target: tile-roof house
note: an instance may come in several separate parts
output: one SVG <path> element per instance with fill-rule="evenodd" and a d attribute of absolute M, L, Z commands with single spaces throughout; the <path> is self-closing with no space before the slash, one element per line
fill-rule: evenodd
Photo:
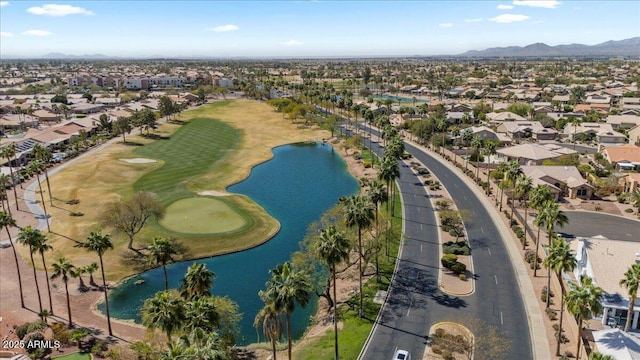
<path fill-rule="evenodd" d="M 566 196 L 573 199 L 574 198 L 591 199 L 594 189 L 581 175 L 576 166 L 521 166 L 523 174 L 533 179 L 534 185 L 542 184 L 548 186 L 553 189 L 558 189 L 561 196 Z"/>
<path fill-rule="evenodd" d="M 589 238 L 577 238 L 569 243 L 576 254 L 577 265 L 574 271 L 575 278 L 585 275 L 591 277 L 596 285 L 602 288 L 604 295 L 601 302 L 603 306 L 602 325 L 624 325 L 629 302 L 628 290 L 619 284 L 629 266 L 639 261 L 640 242 L 609 239 L 602 236 L 597 236 Z M 638 321 L 640 310 L 637 300 L 634 307 L 631 329 L 638 329 Z"/>
<path fill-rule="evenodd" d="M 486 116 L 487 120 L 491 122 L 514 121 L 523 121 L 527 120 L 526 118 L 514 113 L 506 111 L 498 113 L 487 113 Z"/>
<path fill-rule="evenodd" d="M 474 136 L 480 136 L 484 140 L 493 140 L 502 142 L 504 144 L 511 144 L 512 139 L 504 134 L 500 134 L 495 132 L 490 128 L 485 126 L 474 126 L 465 128 L 460 131 L 461 135 L 466 132 L 471 131 Z"/>
<path fill-rule="evenodd" d="M 566 124 L 563 130 L 563 134 L 573 141 L 574 135 L 581 134 L 594 134 L 597 141 L 601 144 L 621 144 L 626 142 L 626 136 L 614 130 L 610 124 L 590 122 L 583 122 L 574 127 L 574 125 L 570 123 Z"/>
<path fill-rule="evenodd" d="M 541 165 L 544 160 L 553 160 L 565 155 L 577 154 L 577 151 L 552 144 L 531 144 L 527 143 L 504 148 L 504 149 L 497 149 L 497 158 L 501 161 L 510 161 L 515 160 L 522 165 Z"/>
<path fill-rule="evenodd" d="M 497 133 L 505 133 L 512 138 L 532 138 L 538 140 L 551 140 L 555 139 L 558 133 L 557 130 L 550 128 L 546 128 L 538 121 L 516 121 L 512 122 L 504 122 L 497 127 Z"/>
<path fill-rule="evenodd" d="M 640 125 L 640 116 L 628 115 L 609 115 L 606 119 L 606 123 L 611 125 L 613 129 L 624 128 L 630 129 L 636 126 Z"/>
<path fill-rule="evenodd" d="M 624 144 L 626 145 L 605 147 L 601 151 L 602 156 L 612 164 L 614 164 L 619 169 L 640 171 L 640 146 L 633 144 Z"/>
<path fill-rule="evenodd" d="M 636 126 L 628 131 L 627 133 L 629 137 L 629 142 L 633 144 L 640 144 L 640 125 L 638 126 Z"/>
<path fill-rule="evenodd" d="M 619 183 L 624 193 L 629 193 L 637 191 L 640 191 L 640 173 L 627 173 L 619 179 Z"/>

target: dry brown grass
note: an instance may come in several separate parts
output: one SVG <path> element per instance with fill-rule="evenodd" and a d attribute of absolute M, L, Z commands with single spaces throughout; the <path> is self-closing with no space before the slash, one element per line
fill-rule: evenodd
<path fill-rule="evenodd" d="M 139 157 L 132 153 L 136 146 L 125 145 L 119 140 L 110 145 L 83 158 L 51 177 L 52 191 L 56 199 L 53 208 L 48 207 L 52 216 L 51 230 L 48 237 L 54 250 L 47 254 L 49 261 L 64 256 L 77 266 L 83 266 L 98 260 L 95 256 L 73 246 L 79 241 L 84 241 L 90 232 L 101 229 L 98 219 L 104 204 L 132 195 L 132 185 L 143 175 L 159 167 L 162 163 L 133 164 L 125 162 L 120 159 Z M 185 121 L 198 117 L 209 117 L 218 119 L 242 130 L 243 134 L 238 150 L 225 157 L 208 173 L 186 185 L 194 193 L 205 190 L 223 191 L 228 186 L 241 181 L 248 176 L 252 167 L 273 157 L 271 149 L 277 146 L 300 141 L 319 140 L 329 136 L 327 131 L 317 129 L 301 128 L 285 119 L 265 103 L 246 100 L 234 100 L 225 106 L 213 108 L 205 106 L 183 113 L 179 119 Z M 215 237 L 179 237 L 190 249 L 190 257 L 197 258 L 238 251 L 258 245 L 271 238 L 279 230 L 279 224 L 258 205 L 244 196 L 229 196 L 228 199 L 254 218 L 254 224 L 248 232 Z M 112 237 L 115 248 L 105 254 L 105 269 L 110 280 L 117 281 L 134 274 L 135 270 L 121 263 L 121 253 L 125 251 L 127 240 L 125 236 L 117 234 Z M 153 223 L 137 235 L 133 245 L 140 247 L 145 241 L 157 236 L 167 236 L 168 232 Z M 164 123 L 155 132 L 164 136 L 173 134 L 181 125 Z M 127 136 L 127 141 L 143 144 L 153 141 L 134 134 Z M 84 216 L 70 216 L 71 212 L 82 212 Z M 80 200 L 75 206 L 66 203 L 71 200 Z M 28 253 L 23 248 L 23 255 L 28 260 Z"/>

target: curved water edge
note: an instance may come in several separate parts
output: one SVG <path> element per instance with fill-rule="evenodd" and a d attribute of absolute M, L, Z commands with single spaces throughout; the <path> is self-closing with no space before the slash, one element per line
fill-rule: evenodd
<path fill-rule="evenodd" d="M 263 305 L 257 294 L 264 286 L 269 277 L 269 270 L 290 259 L 292 253 L 300 248 L 298 243 L 303 239 L 310 224 L 319 219 L 324 212 L 336 204 L 339 198 L 357 193 L 359 186 L 358 182 L 347 170 L 346 164 L 337 151 L 327 144 L 314 142 L 283 145 L 272 149 L 273 157 L 269 160 L 254 166 L 246 179 L 229 187 L 228 191 L 249 197 L 263 208 L 281 224 L 280 231 L 268 241 L 250 249 L 234 253 L 201 259 L 217 276 L 214 280 L 213 295 L 226 296 L 238 303 L 243 318 L 240 324 L 241 332 L 238 344 L 244 345 L 265 339 L 257 339 L 253 321 L 255 315 Z M 150 270 L 124 280 L 110 295 L 111 314 L 114 318 L 140 320 L 138 310 L 146 298 L 163 289 L 164 277 L 160 268 Z M 317 299 L 314 295 L 307 308 L 296 310 L 292 317 L 292 331 L 294 338 L 299 338 L 309 325 L 309 319 L 316 311 Z M 170 288 L 177 288 L 188 267 L 196 260 L 190 260 L 167 266 Z M 138 280 L 144 280 L 143 284 L 135 285 Z M 104 311 L 104 304 L 100 304 L 99 308 Z"/>

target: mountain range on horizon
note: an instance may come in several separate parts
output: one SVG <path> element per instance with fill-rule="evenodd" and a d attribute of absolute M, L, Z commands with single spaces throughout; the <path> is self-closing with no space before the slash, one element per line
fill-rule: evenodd
<path fill-rule="evenodd" d="M 429 57 L 487 58 L 498 57 L 534 57 L 538 58 L 551 57 L 585 57 L 594 56 L 598 57 L 609 56 L 640 56 L 640 36 L 627 39 L 608 41 L 594 45 L 574 44 L 566 44 L 551 46 L 544 43 L 536 43 L 522 46 L 495 47 L 482 50 L 470 50 L 460 54 L 428 56 Z M 6 56 L 5 59 L 35 59 L 70 60 L 121 60 L 144 59 L 177 59 L 180 57 L 156 55 L 145 57 L 130 57 L 112 56 L 101 54 L 74 55 L 57 52 L 53 52 L 37 57 Z M 267 56 L 236 56 L 219 57 L 211 56 L 189 56 L 188 59 L 216 59 L 227 58 L 231 59 L 270 58 Z M 277 58 L 317 58 L 313 56 L 296 56 L 286 57 L 280 56 Z M 356 58 L 385 57 L 395 57 L 393 56 L 352 56 Z M 341 58 L 345 58 L 350 56 L 335 56 Z M 323 58 L 331 58 L 331 56 L 323 56 Z M 420 54 L 416 57 L 425 57 Z"/>
<path fill-rule="evenodd" d="M 457 55 L 461 57 L 556 57 L 599 56 L 640 56 L 640 37 L 634 37 L 632 38 L 616 41 L 612 40 L 593 45 L 573 44 L 567 44 L 552 46 L 542 43 L 536 43 L 523 46 L 496 47 L 483 50 L 473 50 Z"/>

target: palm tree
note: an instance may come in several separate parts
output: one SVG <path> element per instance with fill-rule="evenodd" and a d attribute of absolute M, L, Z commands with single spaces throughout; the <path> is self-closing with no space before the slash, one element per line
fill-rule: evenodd
<path fill-rule="evenodd" d="M 564 283 L 562 277 L 562 272 L 572 272 L 577 265 L 577 261 L 575 255 L 567 242 L 562 239 L 555 239 L 549 249 L 549 253 L 544 262 L 544 266 L 550 271 L 555 271 L 559 281 L 561 289 L 560 315 L 556 351 L 556 356 L 560 356 L 560 346 L 562 337 L 564 305 Z M 551 289 L 547 288 L 547 293 L 549 293 Z"/>
<path fill-rule="evenodd" d="M 579 283 L 570 283 L 571 290 L 568 292 L 565 299 L 568 311 L 578 319 L 578 334 L 576 354 L 576 358 L 580 360 L 580 349 L 582 334 L 583 320 L 591 318 L 592 314 L 598 316 L 602 311 L 601 299 L 603 292 L 601 288 L 593 284 L 592 278 L 582 275 Z"/>
<path fill-rule="evenodd" d="M 110 235 L 108 234 L 103 235 L 101 232 L 91 232 L 85 243 L 81 243 L 75 246 L 81 247 L 89 251 L 96 252 L 99 257 L 103 283 L 103 289 L 105 297 L 105 305 L 108 324 L 108 331 L 110 336 L 114 336 L 113 335 L 110 319 L 110 311 L 108 299 L 108 292 L 103 261 L 103 255 L 108 249 L 113 249 L 113 245 L 110 240 Z"/>
<path fill-rule="evenodd" d="M 505 179 L 505 175 L 504 175 L 510 163 L 506 162 L 500 162 L 496 170 L 498 175 L 502 176 L 497 179 L 498 183 L 498 187 L 500 190 L 500 192 L 499 211 L 502 211 L 503 197 L 504 193 L 504 189 L 506 186 Z"/>
<path fill-rule="evenodd" d="M 180 253 L 179 247 L 175 239 L 156 237 L 147 249 L 149 251 L 148 260 L 153 264 L 162 266 L 165 280 L 165 291 L 168 290 L 168 276 L 166 268 L 167 263 L 176 262 L 172 255 L 176 255 Z"/>
<path fill-rule="evenodd" d="M 609 355 L 604 355 L 601 353 L 595 352 L 591 352 L 589 355 L 588 360 L 616 360 L 613 356 Z"/>
<path fill-rule="evenodd" d="M 480 157 L 481 155 L 480 150 L 482 147 L 483 143 L 482 139 L 479 135 L 475 135 L 477 136 L 474 136 L 471 142 L 471 146 L 474 148 L 476 157 L 476 173 L 475 178 L 477 179 L 478 178 L 479 170 L 479 165 Z"/>
<path fill-rule="evenodd" d="M 546 201 L 552 200 L 552 196 L 549 187 L 546 185 L 539 185 L 532 189 L 529 198 L 530 201 L 529 204 L 533 209 L 540 211 Z M 541 227 L 538 223 L 534 221 L 535 224 L 538 225 L 538 230 L 537 235 L 535 240 L 536 246 L 536 256 L 534 259 L 534 278 L 537 274 L 537 266 L 538 258 L 537 256 L 539 248 L 540 231 Z"/>
<path fill-rule="evenodd" d="M 73 278 L 78 278 L 79 281 L 78 288 L 81 291 L 85 291 L 87 288 L 83 280 L 82 275 L 86 273 L 87 271 L 87 267 L 77 267 L 69 271 L 69 275 Z"/>
<path fill-rule="evenodd" d="M 510 194 L 511 210 L 512 208 L 511 215 L 511 219 L 513 216 L 515 205 L 514 201 L 515 197 L 515 190 L 516 180 L 521 173 L 522 175 L 522 170 L 518 162 L 514 160 L 508 163 L 505 173 L 505 178 L 510 188 Z"/>
<path fill-rule="evenodd" d="M 55 279 L 61 277 L 63 281 L 65 286 L 66 298 L 68 314 L 69 328 L 73 327 L 68 286 L 69 275 L 75 267 L 65 258 L 63 257 L 58 259 L 58 261 L 52 264 L 52 266 L 54 271 L 50 279 Z"/>
<path fill-rule="evenodd" d="M 548 246 L 551 247 L 554 227 L 557 226 L 562 227 L 569 222 L 565 213 L 559 209 L 559 205 L 551 200 L 544 203 L 544 204 L 535 221 L 537 226 L 543 226 L 546 228 L 548 235 Z M 550 302 L 550 276 L 551 272 L 548 272 L 547 277 L 547 289 L 546 308 L 549 308 Z"/>
<path fill-rule="evenodd" d="M 39 230 L 34 229 L 30 225 L 22 229 L 17 240 L 19 244 L 28 245 L 30 250 L 30 256 L 33 269 L 33 273 L 39 305 L 39 311 L 43 312 L 41 296 L 38 282 L 36 269 L 34 260 L 33 256 L 34 252 L 34 244 L 40 240 L 38 238 L 43 236 Z"/>
<path fill-rule="evenodd" d="M 143 324 L 149 328 L 160 329 L 166 333 L 168 342 L 172 342 L 171 334 L 180 327 L 185 313 L 184 303 L 182 299 L 174 295 L 168 291 L 161 291 L 145 301 L 141 310 Z"/>
<path fill-rule="evenodd" d="M 640 215 L 640 188 L 639 190 L 629 193 L 629 198 L 630 202 L 632 202 L 634 207 L 638 208 L 638 212 Z"/>
<path fill-rule="evenodd" d="M 331 226 L 326 229 L 322 230 L 317 245 L 317 251 L 320 258 L 329 266 L 333 282 L 333 298 L 335 303 L 333 307 L 334 313 L 334 336 L 335 360 L 338 360 L 338 329 L 337 325 L 338 321 L 337 304 L 337 293 L 336 270 L 336 266 L 349 259 L 350 244 L 346 236 L 335 228 L 335 226 Z"/>
<path fill-rule="evenodd" d="M 494 142 L 486 142 L 484 146 L 484 148 L 483 155 L 487 156 L 487 163 L 491 162 L 490 161 L 490 157 L 495 154 L 496 154 L 497 144 Z M 487 168 L 487 193 L 486 191 L 487 196 L 489 196 L 491 192 L 490 179 L 490 175 L 491 171 L 490 168 Z"/>
<path fill-rule="evenodd" d="M 86 273 L 88 273 L 90 277 L 89 284 L 92 286 L 96 286 L 97 288 L 97 285 L 94 280 L 93 275 L 94 272 L 98 270 L 98 266 L 97 263 L 94 262 L 84 267 Z"/>
<path fill-rule="evenodd" d="M 19 263 L 16 249 L 11 236 L 9 229 L 9 227 L 17 227 L 15 220 L 11 215 L 3 211 L 0 211 L 0 227 L 4 227 L 7 233 L 9 240 L 13 252 L 16 268 L 20 294 L 21 306 L 23 308 L 25 307 L 24 303 L 24 299 L 22 283 Z"/>
<path fill-rule="evenodd" d="M 254 327 L 258 328 L 261 324 L 264 335 L 269 338 L 272 348 L 273 360 L 276 360 L 277 356 L 276 342 L 281 338 L 283 330 L 282 318 L 279 311 L 276 309 L 274 301 L 266 297 L 266 293 L 260 290 L 259 294 L 260 298 L 265 302 L 265 306 L 259 311 L 254 320 Z"/>
<path fill-rule="evenodd" d="M 528 221 L 527 223 L 528 210 L 527 201 L 528 203 L 529 194 L 533 187 L 533 182 L 532 178 L 522 174 L 516 179 L 516 185 L 515 190 L 519 195 L 519 197 L 524 199 L 524 207 L 525 211 L 524 220 L 525 234 L 524 232 L 523 251 L 526 247 L 526 239 L 528 231 Z M 515 203 L 514 206 L 515 209 Z"/>
<path fill-rule="evenodd" d="M 52 158 L 52 154 L 50 149 L 39 144 L 35 144 L 32 149 L 32 153 L 34 154 L 36 159 L 40 161 L 44 164 L 43 168 L 45 175 L 49 196 L 50 201 L 50 205 L 53 206 L 52 198 L 52 194 L 49 180 L 47 168 L 46 164 L 50 162 Z"/>
<path fill-rule="evenodd" d="M 387 211 L 389 211 L 389 205 L 393 206 L 392 207 L 391 212 L 391 216 L 393 216 L 393 209 L 395 196 L 394 194 L 395 190 L 392 184 L 396 179 L 400 177 L 400 174 L 398 162 L 396 159 L 385 157 L 380 164 L 378 178 L 381 180 L 386 182 L 387 188 L 388 198 L 391 200 L 387 202 Z"/>
<path fill-rule="evenodd" d="M 620 280 L 619 284 L 627 288 L 630 299 L 626 322 L 624 330 L 626 332 L 628 332 L 631 326 L 631 321 L 634 307 L 637 296 L 638 288 L 640 284 L 640 264 L 634 262 L 624 274 L 624 278 Z"/>
<path fill-rule="evenodd" d="M 359 195 L 355 195 L 343 199 L 342 204 L 344 207 L 344 215 L 345 225 L 349 228 L 357 227 L 358 231 L 358 258 L 359 280 L 359 316 L 363 317 L 362 279 L 364 270 L 363 267 L 363 255 L 362 230 L 367 228 L 371 225 L 374 215 L 374 211 L 373 204 L 365 197 Z"/>
<path fill-rule="evenodd" d="M 183 330 L 187 331 L 191 331 L 195 329 L 201 329 L 210 332 L 216 331 L 220 324 L 220 314 L 216 306 L 216 299 L 211 296 L 201 296 L 185 302 L 185 313 L 184 311 L 185 322 L 183 325 Z"/>
<path fill-rule="evenodd" d="M 577 126 L 581 124 L 581 120 L 578 118 L 573 118 L 570 122 L 573 126 L 574 127 L 574 131 L 572 139 L 573 143 L 573 150 L 575 150 L 576 146 L 576 142 L 577 142 L 576 138 L 577 130 Z"/>
<path fill-rule="evenodd" d="M 37 178 L 38 185 L 42 203 L 43 209 L 48 231 L 51 232 L 50 228 L 49 217 L 47 211 L 43 193 L 40 179 L 39 174 L 45 167 L 43 163 L 38 160 L 33 160 L 28 164 L 27 168 L 29 172 L 36 174 Z"/>
<path fill-rule="evenodd" d="M 203 296 L 210 296 L 210 290 L 213 286 L 213 280 L 216 276 L 215 273 L 206 268 L 206 264 L 195 262 L 188 268 L 179 290 L 182 297 L 188 301 Z"/>
<path fill-rule="evenodd" d="M 379 204 L 383 203 L 388 201 L 388 197 L 387 192 L 385 186 L 380 179 L 375 179 L 370 185 L 367 193 L 371 201 L 375 207 L 375 221 L 376 239 L 378 239 L 380 234 L 379 233 L 380 231 L 378 222 L 379 214 Z M 378 255 L 379 251 L 376 250 L 376 277 L 378 282 L 380 281 L 378 267 L 379 260 Z M 386 254 L 388 257 L 388 240 L 386 245 Z"/>
<path fill-rule="evenodd" d="M 8 197 L 6 189 L 10 186 L 14 186 L 10 178 L 5 174 L 0 174 L 0 199 L 2 206 L 3 210 L 6 209 L 9 215 L 12 216 Z M 5 203 L 5 198 L 7 204 L 5 209 L 4 201 Z"/>
<path fill-rule="evenodd" d="M 16 201 L 16 209 L 19 210 L 19 203 L 18 205 L 19 200 L 17 196 L 17 191 L 15 187 L 15 182 L 16 180 L 14 176 L 12 162 L 12 158 L 16 155 L 15 148 L 15 143 L 12 143 L 0 149 L 0 156 L 7 159 L 10 172 L 11 184 L 14 192 L 14 196 Z"/>
<path fill-rule="evenodd" d="M 45 272 L 45 278 L 48 292 L 48 296 L 50 308 L 51 315 L 55 315 L 54 314 L 52 303 L 51 289 L 50 285 L 49 280 L 48 270 L 46 265 L 44 253 L 53 249 L 51 245 L 47 243 L 47 237 L 38 230 L 34 230 L 41 234 L 39 236 L 35 236 L 33 241 L 31 250 L 40 254 L 42 260 L 42 264 Z"/>
<path fill-rule="evenodd" d="M 295 271 L 289 261 L 283 264 L 279 264 L 275 269 L 270 270 L 272 276 L 267 282 L 267 288 L 265 295 L 268 299 L 272 299 L 275 303 L 275 309 L 285 313 L 286 319 L 287 338 L 288 346 L 288 358 L 291 360 L 292 345 L 291 340 L 290 317 L 295 308 L 296 303 L 303 307 L 310 301 L 311 286 L 307 274 L 302 271 Z"/>

